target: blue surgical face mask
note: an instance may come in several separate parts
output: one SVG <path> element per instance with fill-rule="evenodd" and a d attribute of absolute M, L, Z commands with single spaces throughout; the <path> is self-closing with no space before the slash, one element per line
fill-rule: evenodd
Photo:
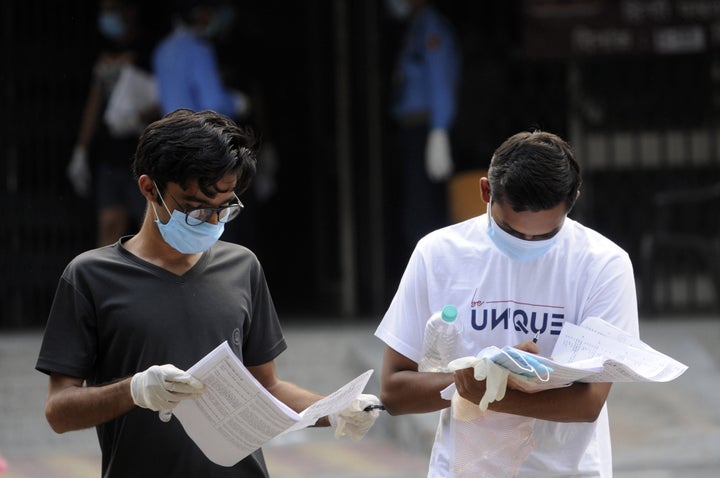
<path fill-rule="evenodd" d="M 557 234 L 550 239 L 535 241 L 526 240 L 513 236 L 499 227 L 495 222 L 491 213 L 491 206 L 492 202 L 490 202 L 487 209 L 488 223 L 488 235 L 499 250 L 500 250 L 512 260 L 518 262 L 524 262 L 539 258 L 550 250 L 554 246 L 557 241 Z"/>
<path fill-rule="evenodd" d="M 107 38 L 113 40 L 119 40 L 126 34 L 126 27 L 121 15 L 116 12 L 108 11 L 100 14 L 98 18 L 98 27 L 101 34 Z"/>
<path fill-rule="evenodd" d="M 174 210 L 171 215 L 161 195 L 160 197 L 163 205 L 170 215 L 170 220 L 164 224 L 160 221 L 155 209 L 155 205 L 151 203 L 156 216 L 156 223 L 165 242 L 178 251 L 184 254 L 194 254 L 204 252 L 214 245 L 220 237 L 224 231 L 224 223 L 213 224 L 206 222 L 192 226 L 188 224 L 185 219 L 185 213 L 178 210 Z"/>

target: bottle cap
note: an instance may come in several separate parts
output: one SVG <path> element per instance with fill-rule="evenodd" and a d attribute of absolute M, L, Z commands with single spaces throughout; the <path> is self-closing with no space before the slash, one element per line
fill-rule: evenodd
<path fill-rule="evenodd" d="M 457 310 L 456 306 L 452 305 L 445 305 L 442 310 L 441 316 L 444 321 L 449 323 L 454 322 L 457 317 Z"/>

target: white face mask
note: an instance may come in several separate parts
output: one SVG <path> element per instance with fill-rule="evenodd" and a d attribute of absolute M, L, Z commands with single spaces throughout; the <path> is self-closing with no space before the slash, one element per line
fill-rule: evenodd
<path fill-rule="evenodd" d="M 512 235 L 500 228 L 495 222 L 492 216 L 491 211 L 492 200 L 487 206 L 488 226 L 488 235 L 496 246 L 499 249 L 512 260 L 518 262 L 524 262 L 539 258 L 550 250 L 554 246 L 557 241 L 557 234 L 551 238 L 546 240 L 531 241 L 522 239 Z"/>

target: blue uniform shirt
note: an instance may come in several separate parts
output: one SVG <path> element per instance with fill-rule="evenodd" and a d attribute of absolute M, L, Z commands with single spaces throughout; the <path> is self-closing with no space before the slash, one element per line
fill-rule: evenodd
<path fill-rule="evenodd" d="M 404 46 L 399 55 L 395 81 L 395 97 L 392 112 L 396 118 L 424 113 L 428 113 L 431 128 L 449 129 L 454 118 L 456 107 L 456 89 L 460 71 L 460 56 L 456 39 L 450 25 L 433 7 L 427 6 L 418 11 L 410 20 Z"/>
<path fill-rule="evenodd" d="M 186 108 L 196 111 L 209 109 L 231 117 L 235 115 L 234 99 L 231 93 L 223 87 L 217 65 L 215 54 L 210 44 L 186 28 L 178 28 L 158 45 L 153 55 L 153 70 L 156 78 L 161 107 L 164 115 L 178 108 Z"/>

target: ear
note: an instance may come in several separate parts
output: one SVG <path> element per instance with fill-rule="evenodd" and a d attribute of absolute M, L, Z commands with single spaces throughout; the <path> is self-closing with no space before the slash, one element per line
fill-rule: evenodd
<path fill-rule="evenodd" d="M 152 179 L 147 175 L 141 175 L 138 179 L 138 185 L 141 193 L 148 201 L 153 202 L 158 200 L 157 196 L 158 192 L 156 187 Z"/>
<path fill-rule="evenodd" d="M 491 190 L 488 178 L 484 177 L 483 176 L 480 180 L 480 188 L 481 196 L 482 200 L 486 203 L 489 203 L 490 201 Z"/>

